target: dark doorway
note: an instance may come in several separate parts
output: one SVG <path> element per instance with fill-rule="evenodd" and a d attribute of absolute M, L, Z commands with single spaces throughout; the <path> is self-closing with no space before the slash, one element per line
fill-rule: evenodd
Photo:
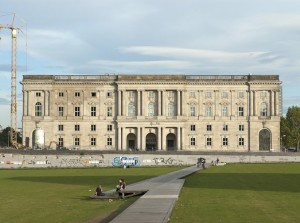
<path fill-rule="evenodd" d="M 127 135 L 127 149 L 131 151 L 134 150 L 136 150 L 136 135 L 132 133 L 131 133 Z"/>
<path fill-rule="evenodd" d="M 176 138 L 175 134 L 171 133 L 170 132 L 167 136 L 166 141 L 167 139 L 167 150 L 170 151 L 175 151 L 176 149 Z"/>
<path fill-rule="evenodd" d="M 147 134 L 146 139 L 146 151 L 153 151 L 157 150 L 157 144 L 156 135 L 152 133 L 148 133 L 150 134 Z"/>
<path fill-rule="evenodd" d="M 269 130 L 267 129 L 262 129 L 259 133 L 259 150 L 262 151 L 270 151 L 271 147 L 271 135 Z"/>

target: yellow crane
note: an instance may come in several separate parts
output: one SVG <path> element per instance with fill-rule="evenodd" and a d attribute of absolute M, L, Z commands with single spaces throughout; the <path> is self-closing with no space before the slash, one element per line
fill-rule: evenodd
<path fill-rule="evenodd" d="M 1 25 L 0 23 L 0 30 L 3 29 L 7 29 L 11 30 L 12 45 L 11 68 L 11 110 L 10 131 L 10 139 L 13 147 L 18 148 L 17 137 L 17 110 L 16 89 L 16 58 L 17 38 L 17 34 L 20 29 L 12 25 Z"/>

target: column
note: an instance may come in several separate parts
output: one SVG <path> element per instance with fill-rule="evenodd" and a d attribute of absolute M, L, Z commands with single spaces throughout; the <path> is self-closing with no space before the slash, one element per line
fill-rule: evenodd
<path fill-rule="evenodd" d="M 138 126 L 136 129 L 136 138 L 137 140 L 136 149 L 140 150 L 141 147 L 140 142 L 140 129 Z"/>
<path fill-rule="evenodd" d="M 145 128 L 143 127 L 141 127 L 141 145 L 142 145 L 140 149 L 141 150 L 143 150 L 144 152 L 145 148 L 145 134 L 144 136 L 145 132 Z"/>
<path fill-rule="evenodd" d="M 142 105 L 141 100 L 141 92 L 139 89 L 137 92 L 137 116 L 140 116 L 141 112 L 140 114 L 141 110 L 141 103 Z"/>
<path fill-rule="evenodd" d="M 274 91 L 274 116 L 277 116 L 278 112 L 278 91 Z"/>
<path fill-rule="evenodd" d="M 162 111 L 161 112 L 162 116 L 165 116 L 165 106 L 164 108 L 165 102 L 165 97 L 166 99 L 165 95 L 166 93 L 163 89 L 162 93 L 161 104 L 161 109 Z"/>
<path fill-rule="evenodd" d="M 144 105 L 145 101 L 145 91 L 141 91 L 141 115 L 144 116 L 145 116 L 145 109 L 143 109 L 147 106 Z"/>
<path fill-rule="evenodd" d="M 181 128 L 179 127 L 177 127 L 177 149 L 178 151 L 182 149 L 181 146 Z"/>
<path fill-rule="evenodd" d="M 214 92 L 214 100 L 215 112 L 215 116 L 220 116 L 220 111 L 218 103 L 219 102 L 218 97 L 218 92 L 220 91 L 216 90 Z"/>
<path fill-rule="evenodd" d="M 256 93 L 257 92 L 253 91 L 253 115 L 256 116 Z"/>
<path fill-rule="evenodd" d="M 157 129 L 157 138 L 158 146 L 157 150 L 162 150 L 161 145 L 161 129 L 159 126 Z"/>
<path fill-rule="evenodd" d="M 253 116 L 253 91 L 252 90 L 248 93 L 250 93 L 249 102 L 249 107 L 250 105 L 249 111 L 250 109 L 250 114 L 248 115 Z"/>
<path fill-rule="evenodd" d="M 28 115 L 27 112 L 28 112 L 27 107 L 28 107 L 27 100 L 27 96 L 28 98 L 27 93 L 28 95 L 27 91 L 23 91 L 23 116 L 27 116 Z"/>
<path fill-rule="evenodd" d="M 97 109 L 98 109 L 98 116 L 101 117 L 102 115 L 102 111 L 101 98 L 101 94 L 102 96 L 101 92 L 103 91 L 99 90 L 98 92 L 99 96 L 99 105 Z M 118 111 L 119 108 L 118 105 L 115 111 Z M 117 98 L 118 96 L 118 90 L 117 92 Z M 118 113 L 117 114 L 118 116 Z"/>
<path fill-rule="evenodd" d="M 166 138 L 165 133 L 165 129 L 163 128 L 161 128 L 162 134 L 162 150 L 164 150 L 165 152 L 166 148 L 166 139 L 165 141 Z"/>
<path fill-rule="evenodd" d="M 127 148 L 126 143 L 127 145 L 127 139 L 125 133 L 126 135 L 125 129 L 126 131 L 126 128 L 122 128 L 122 150 L 126 150 Z"/>
<path fill-rule="evenodd" d="M 181 149 L 184 150 L 185 148 L 185 135 L 184 134 L 185 128 L 181 128 L 181 133 L 182 139 L 181 143 L 182 145 Z M 197 140 L 199 140 L 198 138 Z"/>
<path fill-rule="evenodd" d="M 122 94 L 122 104 L 121 108 L 122 106 L 121 112 L 122 110 L 122 116 L 123 116 L 127 115 L 125 113 L 125 99 L 126 95 L 125 97 L 125 92 L 123 89 Z"/>
<path fill-rule="evenodd" d="M 118 116 L 121 116 L 122 114 L 121 110 L 122 112 L 121 106 L 122 108 L 122 102 L 121 104 L 122 99 L 121 101 L 122 95 L 122 91 L 120 90 L 118 90 Z"/>
<path fill-rule="evenodd" d="M 49 115 L 48 111 L 49 113 L 49 103 L 48 96 L 49 92 L 47 91 L 48 90 L 44 91 L 44 116 L 48 116 Z"/>
<path fill-rule="evenodd" d="M 117 150 L 122 150 L 122 128 L 120 127 L 119 126 L 117 130 L 118 134 L 118 141 L 117 146 L 118 146 Z"/>
<path fill-rule="evenodd" d="M 198 110 L 197 108 L 198 112 L 198 116 L 202 116 L 201 103 L 201 92 L 202 91 L 198 90 Z"/>
<path fill-rule="evenodd" d="M 274 116 L 274 107 L 275 109 L 274 104 L 274 93 L 271 89 L 270 94 L 270 116 Z"/>
<path fill-rule="evenodd" d="M 182 109 L 183 107 L 182 112 L 182 116 L 187 116 L 187 100 L 188 102 L 187 97 L 187 91 L 185 90 L 182 91 L 182 95 L 183 101 L 182 99 L 183 104 L 182 102 Z"/>
<path fill-rule="evenodd" d="M 161 106 L 162 108 L 161 103 L 161 98 L 162 100 L 161 95 L 161 90 L 158 90 L 158 116 L 161 116 L 162 112 L 161 111 L 162 109 Z"/>
<path fill-rule="evenodd" d="M 177 116 L 178 116 L 182 115 L 180 113 L 180 106 L 181 108 L 180 99 L 180 92 L 181 91 L 177 90 Z"/>

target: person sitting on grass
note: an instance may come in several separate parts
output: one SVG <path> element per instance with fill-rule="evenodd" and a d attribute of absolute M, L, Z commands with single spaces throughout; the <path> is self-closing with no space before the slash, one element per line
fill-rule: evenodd
<path fill-rule="evenodd" d="M 98 196 L 102 196 L 103 194 L 101 185 L 98 185 L 96 189 L 96 194 L 94 195 Z"/>
<path fill-rule="evenodd" d="M 119 182 L 119 183 L 116 188 L 116 192 L 118 192 L 120 197 L 121 195 L 124 200 L 124 193 L 121 191 L 124 191 L 126 187 L 126 183 L 124 179 L 120 179 Z"/>

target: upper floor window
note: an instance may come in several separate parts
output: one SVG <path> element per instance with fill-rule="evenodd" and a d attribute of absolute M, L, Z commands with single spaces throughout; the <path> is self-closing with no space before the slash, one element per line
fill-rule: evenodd
<path fill-rule="evenodd" d="M 113 107 L 107 107 L 107 116 L 111 117 L 113 115 L 112 108 Z"/>
<path fill-rule="evenodd" d="M 80 146 L 80 138 L 77 138 L 77 136 L 74 140 L 74 145 L 76 146 Z"/>
<path fill-rule="evenodd" d="M 225 124 L 223 126 L 223 131 L 228 131 L 228 126 L 229 125 Z"/>
<path fill-rule="evenodd" d="M 91 108 L 91 116 L 95 117 L 96 115 L 96 108 L 97 107 L 93 106 Z"/>
<path fill-rule="evenodd" d="M 80 125 L 76 124 L 75 127 L 75 131 L 80 131 Z"/>
<path fill-rule="evenodd" d="M 190 106 L 190 116 L 196 116 L 196 107 L 194 106 Z"/>
<path fill-rule="evenodd" d="M 151 101 L 148 105 L 148 116 L 154 116 L 155 114 L 155 104 L 152 102 Z"/>
<path fill-rule="evenodd" d="M 239 140 L 239 146 L 244 146 L 244 138 L 240 137 Z"/>
<path fill-rule="evenodd" d="M 128 116 L 132 116 L 130 117 L 135 116 L 136 116 L 136 108 L 135 103 L 131 101 L 128 105 Z"/>
<path fill-rule="evenodd" d="M 41 97 L 41 92 L 36 92 L 36 97 Z"/>
<path fill-rule="evenodd" d="M 77 105 L 74 109 L 74 115 L 78 117 L 79 115 L 80 117 L 80 107 L 77 107 Z"/>
<path fill-rule="evenodd" d="M 91 92 L 91 97 L 96 97 L 96 92 Z"/>
<path fill-rule="evenodd" d="M 212 131 L 212 125 L 207 125 L 207 131 Z"/>
<path fill-rule="evenodd" d="M 244 107 L 238 107 L 238 116 L 244 116 Z"/>
<path fill-rule="evenodd" d="M 212 112 L 213 113 L 212 111 L 212 107 L 211 106 L 207 106 L 206 109 L 206 116 L 209 117 L 213 116 Z"/>
<path fill-rule="evenodd" d="M 260 116 L 267 116 L 268 115 L 267 112 L 268 114 L 267 103 L 263 102 L 262 104 L 261 102 Z"/>
<path fill-rule="evenodd" d="M 239 125 L 239 131 L 244 131 L 244 125 L 240 124 L 242 125 Z"/>
<path fill-rule="evenodd" d="M 64 130 L 64 126 L 61 124 L 59 125 L 58 126 L 58 131 L 63 131 Z"/>
<path fill-rule="evenodd" d="M 153 91 L 149 91 L 148 93 L 148 97 L 153 98 L 155 97 L 155 92 Z"/>
<path fill-rule="evenodd" d="M 39 102 L 38 101 L 35 105 L 35 116 L 42 116 L 42 104 Z"/>
<path fill-rule="evenodd" d="M 260 94 L 261 99 L 263 99 L 267 97 L 267 91 L 261 91 Z"/>
<path fill-rule="evenodd" d="M 59 92 L 58 95 L 60 97 L 64 97 L 64 92 Z"/>
<path fill-rule="evenodd" d="M 223 117 L 227 117 L 228 115 L 228 107 L 226 106 L 222 106 L 222 115 Z"/>
<path fill-rule="evenodd" d="M 107 131 L 112 131 L 112 125 L 110 124 L 108 125 L 107 126 Z"/>
<path fill-rule="evenodd" d="M 191 129 L 190 127 L 191 131 L 196 131 L 196 126 L 195 125 L 191 125 Z"/>
<path fill-rule="evenodd" d="M 90 145 L 92 146 L 96 146 L 96 138 L 92 137 L 90 140 Z"/>
<path fill-rule="evenodd" d="M 96 125 L 95 124 L 91 124 L 91 131 L 96 131 Z"/>
<path fill-rule="evenodd" d="M 196 98 L 196 92 L 195 91 L 191 91 L 190 94 L 190 98 Z"/>
<path fill-rule="evenodd" d="M 175 116 L 175 103 L 173 102 L 169 102 L 168 107 L 168 116 L 171 117 Z"/>
<path fill-rule="evenodd" d="M 243 91 L 239 91 L 238 94 L 238 98 L 244 98 L 244 92 Z"/>
<path fill-rule="evenodd" d="M 207 146 L 211 146 L 212 144 L 212 138 L 208 137 L 210 138 L 206 138 L 206 144 Z"/>
<path fill-rule="evenodd" d="M 75 97 L 80 97 L 80 92 L 75 92 Z"/>
<path fill-rule="evenodd" d="M 227 146 L 228 144 L 228 138 L 226 137 L 225 136 L 222 140 L 222 144 L 223 146 Z"/>
<path fill-rule="evenodd" d="M 112 91 L 108 91 L 106 95 L 108 99 L 109 98 L 112 98 L 113 96 L 113 92 Z"/>
<path fill-rule="evenodd" d="M 135 97 L 135 92 L 133 91 L 128 91 L 128 96 L 131 97 Z"/>
<path fill-rule="evenodd" d="M 64 116 L 64 107 L 59 106 L 58 109 L 58 116 Z"/>
<path fill-rule="evenodd" d="M 205 98 L 212 98 L 212 92 L 211 91 L 207 91 L 206 93 L 205 91 Z"/>
<path fill-rule="evenodd" d="M 196 144 L 196 139 L 192 137 L 191 139 L 190 137 L 190 144 L 191 146 L 195 146 Z"/>
<path fill-rule="evenodd" d="M 228 92 L 224 91 L 221 93 L 221 97 L 224 98 L 228 98 Z"/>

